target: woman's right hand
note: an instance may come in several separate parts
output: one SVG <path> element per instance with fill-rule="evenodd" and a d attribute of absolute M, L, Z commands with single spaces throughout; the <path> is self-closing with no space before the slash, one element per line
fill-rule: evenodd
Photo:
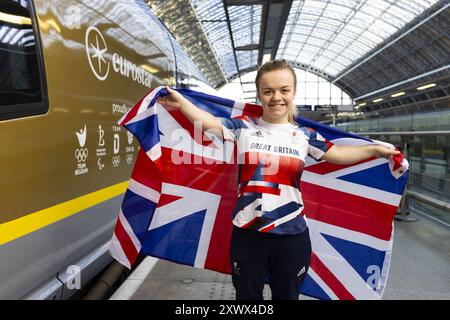
<path fill-rule="evenodd" d="M 215 129 L 222 135 L 222 127 L 221 120 L 210 113 L 197 107 L 177 91 L 173 90 L 166 86 L 166 88 L 169 94 L 158 98 L 158 103 L 169 109 L 174 108 L 179 109 L 184 116 L 193 124 L 200 122 L 203 130 Z"/>
<path fill-rule="evenodd" d="M 178 109 L 181 108 L 182 104 L 183 104 L 185 99 L 181 94 L 176 91 L 171 89 L 167 86 L 166 85 L 166 90 L 167 90 L 169 94 L 158 98 L 157 102 L 167 108 L 174 108 Z"/>

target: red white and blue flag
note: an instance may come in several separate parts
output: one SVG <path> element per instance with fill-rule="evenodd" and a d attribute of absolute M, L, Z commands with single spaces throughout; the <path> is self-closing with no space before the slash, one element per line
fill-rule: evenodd
<path fill-rule="evenodd" d="M 233 142 L 219 139 L 213 134 L 199 130 L 178 110 L 170 110 L 156 103 L 158 97 L 167 94 L 165 87 L 157 87 L 134 106 L 119 122 L 137 138 L 141 146 L 123 201 L 110 247 L 111 256 L 130 269 L 139 253 L 183 264 L 231 274 L 229 253 L 232 224 L 232 214 L 237 198 L 238 165 L 236 159 L 236 150 Z M 307 157 L 301 181 L 305 215 L 311 238 L 313 252 L 311 265 L 299 291 L 303 294 L 322 299 L 380 299 L 386 284 L 392 250 L 393 234 L 393 219 L 405 188 L 408 176 L 408 164 L 401 154 L 389 160 L 382 158 L 373 158 L 351 165 L 335 165 Z M 231 100 L 186 89 L 178 91 L 197 106 L 220 118 L 230 118 L 243 115 L 255 117 L 262 115 L 261 106 Z M 336 145 L 354 145 L 383 144 L 394 149 L 390 144 L 364 138 L 302 118 L 296 117 L 297 123 L 315 129 L 322 137 Z"/>

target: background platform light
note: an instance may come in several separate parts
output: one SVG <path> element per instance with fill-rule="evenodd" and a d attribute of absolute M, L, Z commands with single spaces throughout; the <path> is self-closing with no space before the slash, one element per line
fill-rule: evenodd
<path fill-rule="evenodd" d="M 406 93 L 402 91 L 403 92 L 399 92 L 391 95 L 391 97 L 397 97 L 405 95 Z"/>
<path fill-rule="evenodd" d="M 436 87 L 436 83 L 432 83 L 422 86 L 418 87 L 417 90 L 419 90 L 419 91 L 434 87 L 435 85 Z"/>

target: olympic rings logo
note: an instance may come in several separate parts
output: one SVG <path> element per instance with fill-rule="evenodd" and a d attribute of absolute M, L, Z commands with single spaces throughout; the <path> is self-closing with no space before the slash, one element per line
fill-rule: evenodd
<path fill-rule="evenodd" d="M 126 156 L 126 160 L 127 164 L 131 164 L 133 160 L 133 154 L 127 154 Z"/>
<path fill-rule="evenodd" d="M 113 155 L 112 160 L 113 167 L 115 167 L 119 166 L 120 162 L 120 156 L 114 156 Z"/>
<path fill-rule="evenodd" d="M 85 162 L 87 160 L 88 154 L 88 149 L 86 148 L 80 148 L 75 150 L 75 156 L 78 162 Z"/>

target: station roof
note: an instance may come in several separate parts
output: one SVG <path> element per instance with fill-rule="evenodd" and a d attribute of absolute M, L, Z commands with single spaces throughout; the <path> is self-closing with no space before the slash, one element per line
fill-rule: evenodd
<path fill-rule="evenodd" d="M 317 74 L 337 84 L 354 98 L 359 97 L 383 86 L 448 64 L 449 37 L 448 32 L 449 2 L 445 0 L 287 0 L 167 0 L 163 1 L 153 0 L 146 2 L 154 13 L 161 19 L 198 66 L 213 87 L 218 88 L 230 81 L 246 73 L 257 69 L 266 59 L 283 58 L 295 66 Z M 413 65 L 406 69 L 397 66 L 392 70 L 382 70 L 386 63 L 395 60 L 394 56 L 379 58 L 378 62 L 370 64 L 367 58 L 376 53 L 381 53 L 387 43 L 390 47 L 398 38 L 402 38 L 402 47 L 396 42 L 397 54 L 412 53 L 411 48 L 426 50 L 427 45 L 442 45 L 437 56 L 431 52 L 423 55 L 427 69 L 420 65 Z M 419 48 L 415 44 L 417 36 L 427 37 L 439 41 L 425 43 Z M 377 78 L 369 77 L 371 68 L 375 68 L 380 73 Z M 422 30 L 420 35 L 411 36 L 411 30 Z M 379 77 L 386 79 L 384 83 L 380 83 Z M 431 26 L 432 20 L 435 26 Z"/>
<path fill-rule="evenodd" d="M 343 0 L 339 1 L 302 1 L 298 0 L 293 2 L 283 36 L 279 47 L 277 56 L 298 62 L 321 71 L 334 78 L 353 63 L 375 48 L 437 1 L 436 0 L 422 1 L 352 1 Z"/>

